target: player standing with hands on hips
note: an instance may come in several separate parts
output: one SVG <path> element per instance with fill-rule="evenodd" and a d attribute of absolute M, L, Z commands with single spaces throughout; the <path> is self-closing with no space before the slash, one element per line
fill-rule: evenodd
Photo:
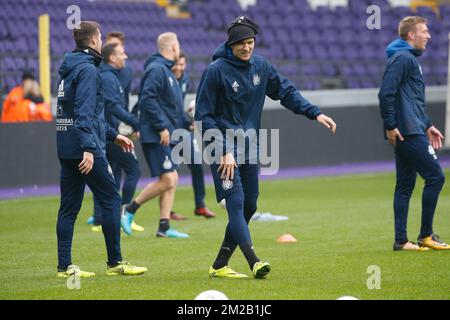
<path fill-rule="evenodd" d="M 219 46 L 213 56 L 213 61 L 204 73 L 199 86 L 196 104 L 195 120 L 201 122 L 203 132 L 210 129 L 219 129 L 223 136 L 213 141 L 223 147 L 223 155 L 220 159 L 220 163 L 212 163 L 211 168 L 214 180 L 217 202 L 225 199 L 229 219 L 224 238 L 216 260 L 209 270 L 210 277 L 227 278 L 244 278 L 248 276 L 234 271 L 228 266 L 228 262 L 237 246 L 242 250 L 255 279 L 265 278 L 270 271 L 270 264 L 262 261 L 256 256 L 250 235 L 248 224 L 257 207 L 259 164 L 251 164 L 247 144 L 244 150 L 239 150 L 246 153 L 245 163 L 236 164 L 237 150 L 228 148 L 225 133 L 226 129 L 259 130 L 262 111 L 266 95 L 275 100 L 281 100 L 281 104 L 295 113 L 303 115 L 312 120 L 316 120 L 334 133 L 337 127 L 332 119 L 322 114 L 320 110 L 303 97 L 291 82 L 277 72 L 263 57 L 253 54 L 256 36 L 259 28 L 257 24 L 244 15 L 235 19 L 228 27 L 228 40 Z"/>
<path fill-rule="evenodd" d="M 426 112 L 425 97 L 425 86 L 421 68 L 417 58 L 425 51 L 427 43 L 431 39 L 425 18 L 414 16 L 403 18 L 399 25 L 399 34 L 400 38 L 392 42 L 386 49 L 388 59 L 379 94 L 379 100 L 381 113 L 387 138 L 395 150 L 395 156 L 397 181 L 394 195 L 395 241 L 393 247 L 394 251 L 407 250 L 426 250 L 430 248 L 438 250 L 449 250 L 450 246 L 440 240 L 438 236 L 433 233 L 433 220 L 439 196 L 445 181 L 445 177 L 436 156 L 435 150 L 442 148 L 443 135 L 431 122 Z M 422 222 L 417 244 L 409 241 L 407 235 L 407 222 L 409 203 L 415 184 L 417 173 L 426 181 L 422 196 Z"/>
<path fill-rule="evenodd" d="M 135 275 L 144 273 L 148 268 L 134 266 L 122 260 L 120 244 L 120 213 L 121 199 L 116 187 L 112 171 L 106 158 L 106 139 L 113 141 L 127 151 L 131 152 L 134 146 L 131 140 L 119 134 L 105 122 L 103 94 L 98 66 L 102 60 L 100 52 L 102 45 L 100 27 L 95 21 L 82 21 L 73 31 L 77 49 L 67 54 L 59 70 L 60 79 L 58 89 L 57 112 L 57 150 L 61 168 L 60 186 L 61 190 L 61 199 L 57 225 L 58 255 L 58 277 L 69 277 L 76 273 L 81 277 L 90 277 L 96 275 L 91 272 L 82 271 L 79 267 L 72 264 L 71 250 L 75 222 L 83 200 L 85 185 L 89 186 L 98 202 L 102 218 L 102 229 L 106 244 L 108 261 L 106 274 L 111 275 Z"/>

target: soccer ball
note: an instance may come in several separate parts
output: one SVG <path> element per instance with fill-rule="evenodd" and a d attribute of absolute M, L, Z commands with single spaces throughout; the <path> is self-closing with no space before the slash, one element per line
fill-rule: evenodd
<path fill-rule="evenodd" d="M 202 292 L 194 299 L 197 300 L 229 300 L 227 296 L 223 293 L 219 291 L 215 290 L 208 290 L 203 292 Z"/>
<path fill-rule="evenodd" d="M 358 298 L 351 296 L 343 296 L 336 299 L 337 300 L 359 300 Z"/>
<path fill-rule="evenodd" d="M 219 204 L 222 209 L 226 209 L 226 201 L 227 200 L 223 199 L 219 202 Z"/>

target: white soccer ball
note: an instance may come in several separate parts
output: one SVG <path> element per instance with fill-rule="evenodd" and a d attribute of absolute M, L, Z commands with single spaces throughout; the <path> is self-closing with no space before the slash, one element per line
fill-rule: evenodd
<path fill-rule="evenodd" d="M 197 300 L 229 300 L 227 296 L 223 293 L 219 291 L 215 290 L 208 290 L 203 292 L 202 292 L 194 299 Z"/>
<path fill-rule="evenodd" d="M 226 201 L 227 200 L 223 199 L 219 202 L 219 204 L 222 209 L 226 209 Z"/>
<path fill-rule="evenodd" d="M 336 299 L 337 300 L 359 300 L 358 298 L 351 296 L 343 296 Z"/>

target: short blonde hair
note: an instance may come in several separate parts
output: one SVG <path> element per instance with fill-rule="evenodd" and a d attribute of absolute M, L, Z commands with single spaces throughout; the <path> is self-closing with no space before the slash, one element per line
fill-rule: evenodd
<path fill-rule="evenodd" d="M 417 23 L 418 24 L 427 24 L 427 19 L 419 16 L 410 16 L 403 18 L 401 22 L 399 24 L 399 36 L 404 40 L 408 40 L 408 36 L 409 32 L 414 31 L 415 31 Z"/>
<path fill-rule="evenodd" d="M 178 40 L 177 36 L 175 33 L 169 32 L 164 33 L 160 34 L 157 40 L 157 45 L 160 52 L 172 48 L 170 47 L 178 42 Z"/>

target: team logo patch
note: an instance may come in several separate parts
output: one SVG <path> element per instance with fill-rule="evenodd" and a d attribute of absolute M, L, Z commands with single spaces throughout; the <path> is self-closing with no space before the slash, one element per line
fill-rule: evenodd
<path fill-rule="evenodd" d="M 434 159 L 437 160 L 437 156 L 435 151 L 433 147 L 430 145 L 428 147 L 428 151 L 431 156 L 433 156 Z"/>
<path fill-rule="evenodd" d="M 166 170 L 168 170 L 172 169 L 172 163 L 167 155 L 163 164 L 163 168 Z"/>
<path fill-rule="evenodd" d="M 238 91 L 239 85 L 236 80 L 232 85 L 233 90 L 236 94 Z"/>
<path fill-rule="evenodd" d="M 259 85 L 261 80 L 259 75 L 258 74 L 254 74 L 253 77 L 253 82 L 254 86 L 258 86 Z"/>
<path fill-rule="evenodd" d="M 233 181 L 231 180 L 223 180 L 222 183 L 222 187 L 225 191 L 229 190 L 233 188 Z"/>

